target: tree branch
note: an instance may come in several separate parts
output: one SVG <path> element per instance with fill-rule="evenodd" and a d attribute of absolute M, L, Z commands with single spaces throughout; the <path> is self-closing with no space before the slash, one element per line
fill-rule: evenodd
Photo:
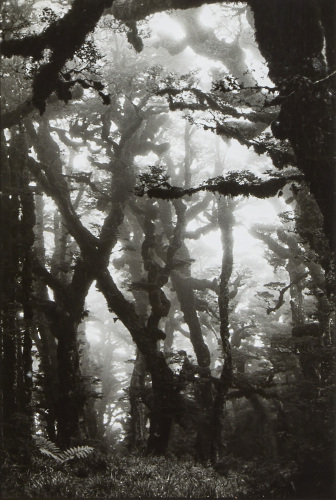
<path fill-rule="evenodd" d="M 290 258 L 290 253 L 289 249 L 279 244 L 270 234 L 266 234 L 260 231 L 257 226 L 252 226 L 249 231 L 252 236 L 262 241 L 267 245 L 269 249 L 282 259 L 286 260 Z"/>
<path fill-rule="evenodd" d="M 110 9 L 105 12 L 112 14 L 117 19 L 122 21 L 135 20 L 141 20 L 152 14 L 173 9 L 184 9 L 196 8 L 206 4 L 211 4 L 218 3 L 218 0 L 154 0 L 143 2 L 139 2 L 136 0 L 115 0 L 111 9 Z M 242 2 L 239 0 L 225 0 L 225 3 L 234 4 L 238 4 Z"/>
<path fill-rule="evenodd" d="M 1 53 L 6 57 L 17 55 L 25 57 L 33 57 L 34 61 L 42 59 L 44 50 L 48 47 L 51 51 L 50 62 L 42 64 L 33 82 L 33 91 L 32 104 L 43 114 L 46 107 L 46 99 L 51 95 L 53 91 L 57 91 L 59 97 L 66 102 L 72 97 L 69 88 L 69 82 L 63 82 L 60 78 L 60 73 L 66 62 L 72 59 L 75 53 L 83 44 L 88 33 L 94 29 L 105 8 L 111 7 L 113 0 L 74 0 L 71 8 L 62 18 L 53 23 L 40 34 L 29 35 L 21 39 L 12 39 L 3 41 L 0 47 Z"/>
<path fill-rule="evenodd" d="M 302 274 L 286 286 L 279 291 L 279 296 L 277 301 L 274 307 L 271 307 L 267 308 L 267 312 L 268 316 L 271 312 L 274 312 L 280 308 L 284 303 L 284 295 L 287 290 L 293 285 L 296 284 L 308 275 L 310 273 L 306 273 Z"/>
<path fill-rule="evenodd" d="M 236 180 L 232 178 L 220 178 L 210 179 L 204 184 L 197 187 L 185 189 L 177 186 L 172 186 L 167 182 L 162 183 L 162 187 L 156 187 L 150 188 L 146 191 L 136 194 L 142 196 L 147 193 L 147 197 L 168 200 L 179 199 L 186 195 L 191 196 L 196 193 L 203 191 L 207 191 L 213 193 L 218 193 L 227 196 L 235 197 L 241 195 L 246 197 L 251 196 L 263 199 L 274 196 L 290 181 L 299 181 L 304 177 L 300 174 L 294 174 L 286 177 L 279 177 L 273 178 L 263 181 L 259 178 L 255 178 L 255 181 L 242 183 L 240 180 Z"/>
<path fill-rule="evenodd" d="M 228 104 L 222 99 L 214 94 L 212 95 L 202 91 L 202 90 L 193 87 L 191 88 L 180 89 L 170 88 L 164 88 L 157 91 L 156 95 L 160 96 L 164 95 L 168 96 L 169 107 L 172 111 L 188 109 L 193 110 L 206 111 L 210 110 L 217 111 L 224 115 L 238 119 L 243 118 L 253 123 L 267 123 L 269 126 L 278 115 L 278 112 L 270 111 L 255 112 L 255 111 L 248 113 L 239 112 L 236 108 Z M 186 100 L 173 101 L 172 97 L 176 97 L 179 96 L 182 100 L 182 94 L 188 94 L 188 93 L 194 96 L 198 100 L 195 102 L 186 102 Z"/>
<path fill-rule="evenodd" d="M 48 286 L 54 291 L 64 296 L 67 294 L 67 288 L 63 285 L 61 281 L 51 274 L 40 262 L 38 258 L 35 255 L 33 258 L 33 269 L 35 273 L 39 275 Z"/>
<path fill-rule="evenodd" d="M 216 225 L 214 222 L 210 222 L 204 226 L 200 227 L 193 231 L 186 231 L 185 236 L 185 238 L 190 239 L 198 239 L 203 235 L 205 235 L 212 231 L 217 229 Z"/>
<path fill-rule="evenodd" d="M 53 198 L 59 209 L 64 219 L 70 234 L 74 237 L 81 249 L 87 252 L 97 248 L 98 240 L 90 231 L 83 226 L 71 203 L 68 187 L 66 182 L 62 176 L 57 174 L 56 171 L 51 169 L 48 165 L 40 163 L 31 157 L 28 157 L 28 168 L 41 185 L 47 195 Z"/>
<path fill-rule="evenodd" d="M 188 277 L 184 279 L 187 280 L 191 285 L 194 290 L 203 291 L 210 289 L 211 290 L 218 294 L 219 292 L 219 286 L 218 281 L 216 278 L 213 280 L 202 279 L 198 279 L 193 277 Z"/>
<path fill-rule="evenodd" d="M 27 116 L 31 113 L 36 109 L 33 104 L 31 100 L 27 100 L 15 109 L 11 111 L 5 112 L 1 115 L 1 130 L 11 127 L 21 122 L 22 119 Z"/>

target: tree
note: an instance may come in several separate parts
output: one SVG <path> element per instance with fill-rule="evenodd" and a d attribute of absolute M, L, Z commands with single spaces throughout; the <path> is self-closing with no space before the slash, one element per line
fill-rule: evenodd
<path fill-rule="evenodd" d="M 10 440 L 17 433 L 23 445 L 33 425 L 32 400 L 32 361 L 31 357 L 32 341 L 36 326 L 34 322 L 32 303 L 32 287 L 33 283 L 32 260 L 32 248 L 34 240 L 33 228 L 35 224 L 34 201 L 29 186 L 29 178 L 26 159 L 27 145 L 22 132 L 18 130 L 12 137 L 8 148 L 4 137 L 2 137 L 2 162 L 3 168 L 1 178 L 2 189 L 4 194 L 1 205 L 1 223 L 3 238 L 1 249 L 2 258 L 1 271 L 2 280 L 1 305 L 1 348 L 2 370 L 1 377 L 2 409 L 1 413 L 4 432 L 3 438 L 6 448 L 11 446 Z M 18 148 L 20 155 L 15 154 Z"/>

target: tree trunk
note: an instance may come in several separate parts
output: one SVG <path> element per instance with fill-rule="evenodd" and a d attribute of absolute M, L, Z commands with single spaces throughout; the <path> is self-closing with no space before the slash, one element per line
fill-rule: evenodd
<path fill-rule="evenodd" d="M 203 413 L 202 417 L 199 421 L 196 442 L 196 459 L 202 462 L 207 462 L 211 457 L 211 444 L 213 437 L 213 430 L 211 422 L 212 418 L 213 406 L 212 388 L 210 364 L 210 353 L 208 347 L 204 341 L 203 334 L 196 310 L 196 304 L 195 295 L 190 280 L 186 279 L 188 276 L 183 276 L 174 270 L 171 275 L 172 284 L 175 290 L 184 316 L 184 320 L 188 325 L 190 333 L 190 338 L 197 360 L 197 364 L 201 369 L 199 382 L 200 386 L 196 394 Z M 185 246 L 185 251 L 183 257 L 190 257 Z"/>
<path fill-rule="evenodd" d="M 79 366 L 79 357 L 77 341 L 77 329 L 73 324 L 63 324 L 62 334 L 58 337 L 57 351 L 57 355 L 59 375 L 59 398 L 57 404 L 57 442 L 62 447 L 69 447 L 74 441 L 80 437 L 79 424 L 80 417 L 84 404 Z"/>
<path fill-rule="evenodd" d="M 147 438 L 146 433 L 146 418 L 148 411 L 143 401 L 145 387 L 146 365 L 144 357 L 138 349 L 129 389 L 130 409 L 131 419 L 130 446 L 138 450 L 144 450 L 145 448 Z"/>
<path fill-rule="evenodd" d="M 214 402 L 214 411 L 213 420 L 214 436 L 212 444 L 212 460 L 215 462 L 221 459 L 223 454 L 222 433 L 223 435 L 223 412 L 226 395 L 232 383 L 233 371 L 230 340 L 229 323 L 229 303 L 230 299 L 229 290 L 229 281 L 232 273 L 233 265 L 233 232 L 232 234 L 234 220 L 231 201 L 221 197 L 218 202 L 218 221 L 221 232 L 223 252 L 219 294 L 218 298 L 220 319 L 220 335 L 222 344 L 223 360 L 223 367 L 219 383 L 216 387 L 217 391 Z"/>
<path fill-rule="evenodd" d="M 2 192 L 1 219 L 2 232 L 1 255 L 2 264 L 1 271 L 2 292 L 0 302 L 2 339 L 1 352 L 2 363 L 1 384 L 3 410 L 2 415 L 4 430 L 4 439 L 8 448 L 19 452 L 21 460 L 27 458 L 27 442 L 31 436 L 33 420 L 31 401 L 32 397 L 32 357 L 31 350 L 32 346 L 33 316 L 31 304 L 32 280 L 31 249 L 34 239 L 33 228 L 35 221 L 33 198 L 29 186 L 29 178 L 26 168 L 27 146 L 21 130 L 12 132 L 10 146 L 8 150 L 4 136 L 2 140 L 2 164 L 1 187 Z"/>
<path fill-rule="evenodd" d="M 280 94 L 284 99 L 278 119 L 271 125 L 273 133 L 277 139 L 289 139 L 296 155 L 298 168 L 302 170 L 324 217 L 324 229 L 333 251 L 336 247 L 336 233 L 334 229 L 335 211 L 335 162 L 334 158 L 336 125 L 335 116 L 335 94 L 333 90 L 336 75 L 329 77 L 335 69 L 335 47 L 332 48 L 335 37 L 335 27 L 332 13 L 336 8 L 329 2 L 310 0 L 271 0 L 249 0 L 253 12 L 258 45 L 269 66 L 269 76 L 280 89 Z M 323 53 L 324 40 L 326 43 L 328 60 L 326 65 Z M 327 269 L 329 264 L 325 262 Z"/>
<path fill-rule="evenodd" d="M 21 430 L 23 438 L 28 442 L 32 433 L 33 423 L 32 397 L 33 381 L 32 337 L 36 327 L 35 324 L 32 303 L 33 272 L 32 265 L 32 249 L 34 242 L 34 226 L 36 222 L 34 198 L 29 185 L 30 177 L 28 172 L 26 159 L 27 151 L 25 151 L 27 147 L 24 135 L 20 133 L 20 143 L 24 157 L 17 165 L 20 179 L 20 190 L 21 212 L 20 230 L 22 270 L 21 273 L 21 286 L 24 327 L 23 331 L 22 360 L 22 391 L 18 402 L 24 417 Z"/>
<path fill-rule="evenodd" d="M 149 453 L 159 453 L 164 452 L 168 443 L 168 437 L 173 417 L 181 414 L 179 393 L 179 389 L 176 378 L 168 366 L 162 353 L 158 350 L 157 345 L 158 338 L 153 335 L 153 331 L 149 331 L 141 318 L 136 313 L 133 304 L 127 301 L 121 292 L 119 291 L 107 269 L 101 268 L 95 260 L 95 275 L 97 279 L 97 287 L 103 294 L 107 302 L 109 309 L 115 313 L 129 331 L 138 348 L 143 355 L 145 359 L 147 367 L 152 379 L 152 384 L 154 395 L 154 401 L 152 414 L 153 418 L 147 449 Z"/>
<path fill-rule="evenodd" d="M 4 443 L 8 449 L 15 449 L 15 443 L 16 430 L 15 415 L 18 410 L 17 392 L 18 372 L 18 350 L 20 346 L 21 334 L 18 321 L 18 315 L 20 311 L 18 296 L 17 285 L 20 273 L 19 238 L 19 181 L 16 168 L 11 169 L 11 155 L 13 148 L 7 149 L 5 138 L 2 136 L 1 159 L 2 168 L 1 175 L 1 188 L 3 195 L 1 201 L 1 227 L 2 231 L 1 250 L 1 282 L 2 286 L 1 295 L 1 324 L 2 336 L 1 369 L 1 385 L 3 409 Z M 12 139 L 11 146 L 14 144 Z"/>
<path fill-rule="evenodd" d="M 179 302 L 184 319 L 188 326 L 190 334 L 190 338 L 200 369 L 200 386 L 197 392 L 198 402 L 204 414 L 202 418 L 198 420 L 198 428 L 196 440 L 196 458 L 201 461 L 205 462 L 210 459 L 212 435 L 211 419 L 213 407 L 212 389 L 210 363 L 210 354 L 209 349 L 204 340 L 202 330 L 196 309 L 196 299 L 193 287 L 190 279 L 190 271 L 188 268 L 181 271 L 171 270 L 171 281 Z M 174 269 L 174 257 L 177 256 L 182 259 L 188 261 L 190 257 L 188 250 L 184 242 L 186 219 L 186 206 L 182 201 L 176 200 L 174 205 L 177 216 L 177 222 L 174 230 L 170 229 L 166 220 L 164 224 L 167 237 L 171 236 L 169 248 L 167 254 L 167 267 Z M 186 186 L 190 181 L 190 167 L 191 163 L 190 152 L 190 137 L 192 130 L 186 126 L 185 135 L 185 158 L 184 165 Z"/>
<path fill-rule="evenodd" d="M 34 332 L 34 341 L 38 350 L 40 362 L 39 366 L 41 391 L 40 404 L 40 413 L 42 421 L 46 426 L 47 437 L 54 443 L 56 440 L 56 402 L 58 398 L 58 378 L 57 355 L 57 348 L 56 341 L 49 328 L 47 319 L 43 311 L 37 308 L 35 312 L 35 318 L 38 332 Z M 35 256 L 44 268 L 46 259 L 45 255 L 44 234 L 44 204 L 42 196 L 36 194 L 35 199 L 36 214 L 35 237 Z M 36 296 L 42 303 L 47 301 L 49 298 L 46 284 L 40 278 L 35 280 L 34 287 L 34 291 Z"/>
<path fill-rule="evenodd" d="M 181 413 L 181 407 L 178 395 L 178 388 L 173 374 L 167 365 L 162 353 L 153 348 L 151 349 L 146 349 L 145 358 L 147 366 L 151 374 L 154 399 L 153 406 L 150 417 L 150 425 L 149 436 L 147 444 L 147 453 L 154 455 L 162 455 L 166 453 L 168 445 L 172 425 L 174 417 L 179 417 Z"/>
<path fill-rule="evenodd" d="M 172 417 L 168 414 L 165 415 L 161 410 L 160 407 L 164 402 L 164 398 L 160 397 L 154 400 L 154 408 L 151 414 L 150 422 L 149 437 L 147 443 L 147 455 L 163 455 L 166 453 L 169 441 L 172 423 Z"/>

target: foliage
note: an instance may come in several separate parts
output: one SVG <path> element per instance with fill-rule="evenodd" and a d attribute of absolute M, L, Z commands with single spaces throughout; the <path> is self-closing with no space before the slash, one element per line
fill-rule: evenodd
<path fill-rule="evenodd" d="M 95 450 L 89 446 L 84 446 L 72 447 L 68 449 L 61 451 L 54 443 L 47 439 L 41 436 L 33 436 L 36 445 L 41 453 L 59 462 L 64 463 L 70 460 L 77 458 L 85 458 Z"/>

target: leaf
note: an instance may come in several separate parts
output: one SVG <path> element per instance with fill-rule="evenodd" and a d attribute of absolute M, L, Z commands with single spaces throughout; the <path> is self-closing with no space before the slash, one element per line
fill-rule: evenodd
<path fill-rule="evenodd" d="M 60 462 L 64 462 L 76 458 L 85 458 L 94 451 L 94 448 L 87 446 L 72 447 L 66 450 L 62 451 L 52 442 L 45 438 L 41 436 L 32 436 L 35 441 L 36 445 L 41 453 Z"/>
<path fill-rule="evenodd" d="M 33 436 L 36 445 L 40 450 L 43 454 L 46 451 L 51 452 L 49 453 L 57 454 L 61 453 L 61 451 L 57 446 L 56 444 L 45 438 L 41 436 Z"/>

